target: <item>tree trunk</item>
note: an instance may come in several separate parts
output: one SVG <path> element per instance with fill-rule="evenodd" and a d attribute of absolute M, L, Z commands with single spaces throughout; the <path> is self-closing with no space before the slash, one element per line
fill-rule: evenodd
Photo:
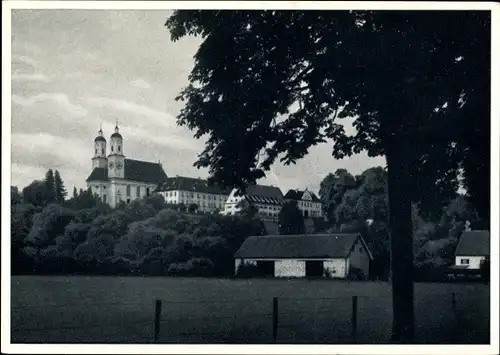
<path fill-rule="evenodd" d="M 413 241 L 411 200 L 409 194 L 411 187 L 407 159 L 403 156 L 409 153 L 400 145 L 392 145 L 393 149 L 388 149 L 387 154 L 389 197 L 389 217 L 391 241 L 391 270 L 390 275 L 392 284 L 393 306 L 392 342 L 397 343 L 412 343 L 414 332 L 414 308 L 413 295 L 414 291 L 413 278 Z"/>

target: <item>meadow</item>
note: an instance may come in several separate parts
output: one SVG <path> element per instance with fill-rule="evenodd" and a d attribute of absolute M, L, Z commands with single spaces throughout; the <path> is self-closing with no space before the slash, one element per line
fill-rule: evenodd
<path fill-rule="evenodd" d="M 273 297 L 278 297 L 277 343 L 389 343 L 392 318 L 391 285 L 386 282 L 362 282 L 330 280 L 229 279 L 146 277 L 52 276 L 13 276 L 11 280 L 11 342 L 16 343 L 152 343 L 154 338 L 155 299 L 162 301 L 159 343 L 273 343 Z M 415 288 L 415 343 L 429 344 L 452 343 L 489 344 L 489 286 L 478 283 L 416 283 Z M 355 338 L 352 337 L 352 296 L 357 296 L 357 316 Z"/>

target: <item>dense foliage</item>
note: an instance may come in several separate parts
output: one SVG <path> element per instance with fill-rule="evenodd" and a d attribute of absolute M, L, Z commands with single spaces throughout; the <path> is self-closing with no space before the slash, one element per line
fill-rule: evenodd
<path fill-rule="evenodd" d="M 12 272 L 17 273 L 101 273 L 108 274 L 230 276 L 234 271 L 233 255 L 248 235 L 266 234 L 265 229 L 252 208 L 237 216 L 223 216 L 219 214 L 198 213 L 195 208 L 177 205 L 168 205 L 160 195 L 154 195 L 111 209 L 88 191 L 73 192 L 73 197 L 60 203 L 48 203 L 45 199 L 35 206 L 29 194 L 26 201 L 16 188 L 11 188 Z M 48 173 L 46 179 L 40 183 L 40 187 L 51 186 L 52 174 Z M 43 197 L 49 195 L 41 189 Z"/>

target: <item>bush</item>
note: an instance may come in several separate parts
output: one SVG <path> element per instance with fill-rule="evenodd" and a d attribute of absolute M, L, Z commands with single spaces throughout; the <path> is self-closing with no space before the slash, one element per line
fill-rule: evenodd
<path fill-rule="evenodd" d="M 170 276 L 188 276 L 189 274 L 189 269 L 186 263 L 173 263 L 168 267 L 167 274 Z"/>
<path fill-rule="evenodd" d="M 247 278 L 258 277 L 262 276 L 262 273 L 260 268 L 256 265 L 244 263 L 243 263 L 239 265 L 239 266 L 235 276 L 239 278 Z"/>
<path fill-rule="evenodd" d="M 348 274 L 347 279 L 352 280 L 366 280 L 366 276 L 363 270 L 359 268 L 353 267 L 351 267 Z"/>
<path fill-rule="evenodd" d="M 490 279 L 490 260 L 488 256 L 487 258 L 482 261 L 480 266 L 480 270 L 481 280 L 484 282 L 488 283 Z"/>
<path fill-rule="evenodd" d="M 197 276 L 202 277 L 213 276 L 213 273 L 214 265 L 212 261 L 206 258 L 193 258 L 187 262 L 187 267 L 190 272 L 188 273 L 192 276 Z"/>

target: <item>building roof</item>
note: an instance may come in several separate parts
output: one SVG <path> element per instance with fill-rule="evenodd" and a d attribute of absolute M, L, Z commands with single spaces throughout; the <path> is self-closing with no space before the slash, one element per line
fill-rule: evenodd
<path fill-rule="evenodd" d="M 252 203 L 259 203 L 281 205 L 283 202 L 283 195 L 281 191 L 278 187 L 273 186 L 261 185 L 251 185 L 246 188 L 245 195 L 245 199 Z"/>
<path fill-rule="evenodd" d="M 155 190 L 157 191 L 172 191 L 176 190 L 189 191 L 204 193 L 223 195 L 229 195 L 229 190 L 220 188 L 215 185 L 209 185 L 208 180 L 204 179 L 185 177 L 178 176 L 174 177 L 168 178 Z"/>
<path fill-rule="evenodd" d="M 127 180 L 137 181 L 158 184 L 168 178 L 161 165 L 162 164 L 129 159 L 125 159 L 124 166 L 124 178 Z M 94 169 L 86 181 L 108 181 L 108 168 L 94 168 Z"/>
<path fill-rule="evenodd" d="M 111 136 L 111 138 L 118 138 L 122 139 L 122 137 L 120 133 L 115 132 L 115 134 L 114 132 Z"/>
<path fill-rule="evenodd" d="M 252 236 L 247 239 L 235 254 L 235 258 L 269 258 L 273 259 L 290 258 L 347 258 L 356 242 L 360 237 L 371 259 L 371 254 L 360 234 L 304 234 L 302 235 L 285 235 L 263 236 Z"/>
<path fill-rule="evenodd" d="M 305 190 L 294 190 L 290 189 L 285 195 L 285 199 L 299 200 L 303 200 L 302 199 L 303 194 L 304 196 Z M 319 198 L 312 192 L 307 190 L 311 195 L 312 201 L 316 202 L 320 202 Z"/>
<path fill-rule="evenodd" d="M 107 142 L 106 141 L 106 139 L 102 136 L 97 136 L 94 141 L 96 142 L 101 141 Z"/>
<path fill-rule="evenodd" d="M 465 231 L 461 236 L 456 249 L 455 256 L 490 256 L 490 232 L 486 230 L 475 230 L 473 231 Z"/>

